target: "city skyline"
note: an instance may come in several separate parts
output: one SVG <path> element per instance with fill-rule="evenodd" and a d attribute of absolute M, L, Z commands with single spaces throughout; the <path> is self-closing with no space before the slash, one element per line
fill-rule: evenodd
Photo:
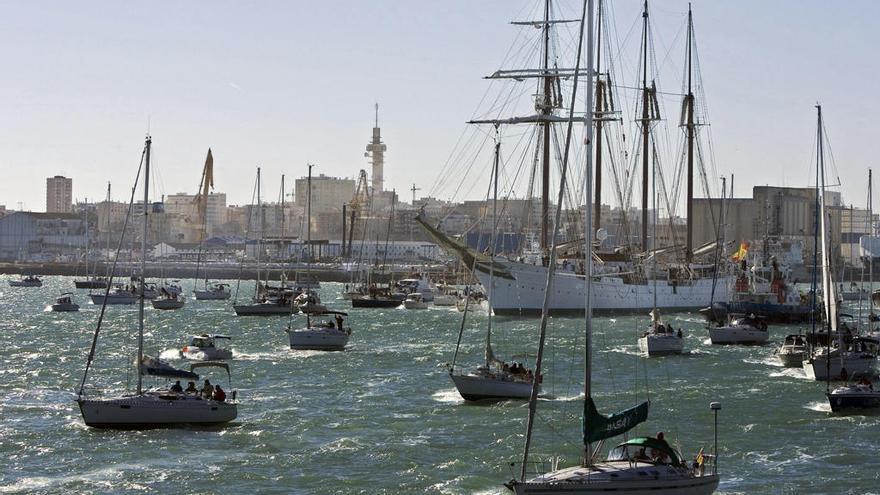
<path fill-rule="evenodd" d="M 317 163 L 315 173 L 353 178 L 370 164 L 362 155 L 371 135 L 374 102 L 380 103 L 379 122 L 386 146 L 385 190 L 396 189 L 403 200 L 414 182 L 426 195 L 486 88 L 482 77 L 496 70 L 517 30 L 506 22 L 527 16 L 532 2 L 484 2 L 477 7 L 462 1 L 424 6 L 416 17 L 404 2 L 388 2 L 383 10 L 352 2 L 318 5 L 297 3 L 249 5 L 192 3 L 154 11 L 147 6 L 12 4 L 5 20 L 2 51 L 13 68 L 2 101 L 7 109 L 0 121 L 6 139 L 0 145 L 0 162 L 6 178 L 0 185 L 0 204 L 38 211 L 43 208 L 45 178 L 59 175 L 74 178 L 73 200 L 102 201 L 107 180 L 114 182 L 114 199 L 123 200 L 132 181 L 146 131 L 154 136 L 155 196 L 195 192 L 206 148 L 215 150 L 217 190 L 228 193 L 230 205 L 250 203 L 255 168 L 263 167 L 264 191 L 276 195 L 282 172 L 291 180 L 306 175 L 306 162 Z M 866 51 L 877 6 L 870 2 L 851 2 L 830 10 L 825 2 L 776 2 L 772 4 L 693 2 L 704 78 L 711 111 L 718 173 L 736 175 L 735 194 L 745 196 L 753 185 L 809 186 L 815 102 L 821 100 L 846 203 L 864 202 L 864 176 L 875 153 L 868 118 L 877 110 L 870 83 L 879 70 Z M 670 89 L 680 84 L 674 74 L 680 63 L 676 44 L 687 1 L 650 4 L 659 39 L 663 84 Z M 624 35 L 637 19 L 641 1 L 614 2 L 617 30 Z M 148 12 L 156 17 L 154 24 L 142 22 Z"/>

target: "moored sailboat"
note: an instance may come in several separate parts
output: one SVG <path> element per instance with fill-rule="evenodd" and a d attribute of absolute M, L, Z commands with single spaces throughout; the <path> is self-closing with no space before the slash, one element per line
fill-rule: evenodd
<path fill-rule="evenodd" d="M 584 386 L 583 433 L 583 462 L 578 465 L 557 469 L 554 462 L 554 471 L 528 478 L 529 455 L 536 412 L 538 390 L 534 388 L 530 397 L 528 422 L 522 464 L 518 479 L 511 480 L 504 485 L 517 494 L 600 494 L 615 493 L 631 495 L 678 494 L 701 495 L 713 493 L 719 482 L 715 461 L 717 455 L 704 454 L 702 449 L 691 466 L 659 433 L 656 438 L 641 437 L 630 438 L 613 449 L 604 461 L 596 461 L 599 448 L 593 448 L 606 440 L 625 433 L 647 419 L 650 402 L 644 402 L 632 408 L 607 416 L 599 413 L 592 395 L 592 324 L 591 297 L 585 296 L 586 366 Z M 587 27 L 587 81 L 593 81 L 593 0 L 585 0 L 580 33 L 583 38 L 584 23 Z M 587 133 L 586 204 L 591 204 L 592 164 L 591 148 L 592 114 L 588 112 L 586 119 Z M 536 370 L 540 374 L 543 357 L 550 298 L 548 291 L 543 303 Z M 593 228 L 591 215 L 588 209 L 585 215 L 586 246 L 592 246 Z M 550 288 L 555 270 L 555 248 L 552 252 L 545 286 Z M 571 129 L 570 126 L 564 150 L 566 156 L 562 170 L 562 181 L 565 177 Z M 588 271 L 593 262 L 591 252 L 585 252 L 584 261 Z M 549 9 L 545 8 L 544 29 L 549 27 Z M 585 281 L 588 295 L 593 281 L 589 276 Z M 713 403 L 712 410 L 720 410 L 720 405 Z M 552 245 L 556 246 L 556 227 Z M 591 97 L 588 90 L 588 104 Z"/>
<path fill-rule="evenodd" d="M 137 429 L 186 425 L 213 425 L 226 423 L 238 417 L 234 391 L 232 401 L 226 401 L 224 396 L 209 396 L 192 395 L 170 389 L 145 390 L 143 382 L 144 374 L 166 375 L 175 373 L 159 362 L 144 355 L 144 324 L 145 286 L 144 277 L 139 277 L 138 343 L 136 364 L 137 372 L 137 387 L 135 393 L 93 397 L 86 397 L 85 390 L 88 374 L 93 362 L 104 313 L 104 304 L 95 330 L 82 379 L 78 391 L 77 402 L 86 426 L 109 428 L 132 428 Z M 149 204 L 149 183 L 151 138 L 147 136 L 142 160 L 144 164 L 143 173 L 144 205 Z M 146 244 L 149 209 L 144 207 L 143 222 L 143 235 L 141 239 L 141 274 L 145 274 L 146 262 Z M 196 375 L 191 371 L 188 376 Z"/>

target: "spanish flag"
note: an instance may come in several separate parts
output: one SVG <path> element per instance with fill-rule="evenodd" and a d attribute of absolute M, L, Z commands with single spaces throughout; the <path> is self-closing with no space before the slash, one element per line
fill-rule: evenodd
<path fill-rule="evenodd" d="M 704 461 L 703 448 L 702 447 L 696 457 L 696 464 L 701 467 L 704 463 Z"/>
<path fill-rule="evenodd" d="M 738 262 L 743 260 L 747 254 L 749 249 L 750 245 L 748 241 L 742 241 L 738 250 L 732 255 L 731 259 Z"/>

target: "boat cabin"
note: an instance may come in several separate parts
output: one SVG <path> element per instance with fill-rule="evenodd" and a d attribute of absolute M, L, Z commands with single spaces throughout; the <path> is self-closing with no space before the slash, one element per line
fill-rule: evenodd
<path fill-rule="evenodd" d="M 647 437 L 637 437 L 620 444 L 610 451 L 607 460 L 610 461 L 621 461 L 638 462 L 660 464 L 668 464 L 678 466 L 683 466 L 680 454 L 670 445 L 666 441 L 655 438 Z"/>

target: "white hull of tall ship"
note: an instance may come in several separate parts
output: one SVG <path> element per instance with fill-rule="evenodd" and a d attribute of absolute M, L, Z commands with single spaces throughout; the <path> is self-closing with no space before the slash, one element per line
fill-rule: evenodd
<path fill-rule="evenodd" d="M 110 292 L 106 299 L 106 305 L 129 305 L 137 303 L 138 299 L 138 296 L 128 293 L 116 293 Z M 90 294 L 89 296 L 93 304 L 97 305 L 101 305 L 105 303 L 105 294 Z"/>
<path fill-rule="evenodd" d="M 807 378 L 819 381 L 824 381 L 830 379 L 835 380 L 839 380 L 843 379 L 841 372 L 841 359 L 836 352 L 832 352 L 829 364 L 825 354 L 815 356 L 811 359 L 804 359 L 803 366 Z M 851 377 L 856 374 L 869 374 L 873 373 L 876 362 L 876 357 L 868 353 L 858 352 L 846 352 L 843 361 L 847 372 L 847 376 Z"/>
<path fill-rule="evenodd" d="M 542 307 L 547 276 L 547 268 L 542 266 L 496 259 L 491 305 L 496 315 L 540 315 Z M 621 277 L 602 276 L 592 282 L 593 291 L 592 298 L 594 314 L 646 313 L 654 307 L 654 283 L 628 284 Z M 689 284 L 673 284 L 665 280 L 657 281 L 656 307 L 664 312 L 698 310 L 711 304 L 713 282 L 712 278 L 700 278 Z M 550 311 L 555 314 L 582 314 L 584 310 L 585 294 L 585 277 L 570 271 L 558 270 L 555 276 L 550 299 Z M 734 279 L 720 276 L 716 281 L 714 299 L 718 301 L 728 301 L 728 288 Z M 488 287 L 491 278 L 487 266 L 474 272 L 484 286 Z"/>
<path fill-rule="evenodd" d="M 718 474 L 700 476 L 685 468 L 668 465 L 656 465 L 652 463 L 626 462 L 608 462 L 595 465 L 591 468 L 577 466 L 556 471 L 524 482 L 512 481 L 507 485 L 518 495 L 565 494 L 569 495 L 586 494 L 642 495 L 708 495 L 715 491 L 719 483 Z"/>
<path fill-rule="evenodd" d="M 164 392 L 149 392 L 143 394 L 107 399 L 80 399 L 78 402 L 85 424 L 93 427 L 116 428 L 145 428 L 166 427 L 182 425 L 215 425 L 230 422 L 237 417 L 237 404 L 203 399 L 199 396 Z"/>
<path fill-rule="evenodd" d="M 710 328 L 709 333 L 711 343 L 717 345 L 758 345 L 765 344 L 769 338 L 769 332 L 765 329 L 759 329 L 747 324 L 733 324 L 725 326 Z"/>
<path fill-rule="evenodd" d="M 668 355 L 681 354 L 683 350 L 683 338 L 673 334 L 647 334 L 639 338 L 639 348 L 642 353 L 652 357 Z"/>
<path fill-rule="evenodd" d="M 196 300 L 226 300 L 230 299 L 231 295 L 231 291 L 227 290 L 195 290 L 194 295 Z"/>
<path fill-rule="evenodd" d="M 289 336 L 290 346 L 291 349 L 302 350 L 342 351 L 347 344 L 351 332 L 349 328 L 344 328 L 342 331 L 336 328 L 316 327 L 294 329 L 285 329 Z"/>
<path fill-rule="evenodd" d="M 493 375 L 489 376 L 478 371 L 465 374 L 454 374 L 450 375 L 460 395 L 467 401 L 516 399 L 529 400 L 532 389 L 532 383 L 526 381 L 507 379 Z"/>

